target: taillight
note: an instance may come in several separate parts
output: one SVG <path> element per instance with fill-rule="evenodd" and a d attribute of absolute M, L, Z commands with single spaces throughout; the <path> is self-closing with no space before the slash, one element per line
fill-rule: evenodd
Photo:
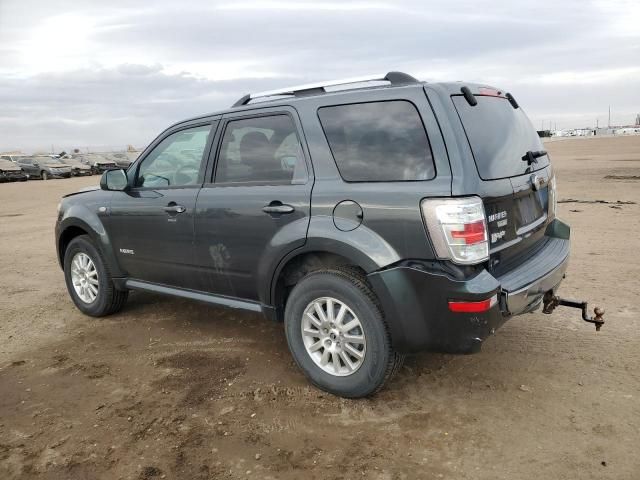
<path fill-rule="evenodd" d="M 476 264 L 488 259 L 489 251 L 487 225 L 482 200 L 478 197 L 462 197 L 464 198 L 424 199 L 421 203 L 421 207 L 428 231 L 434 246 L 436 255 L 441 259 L 451 259 L 454 263 L 465 264 Z"/>

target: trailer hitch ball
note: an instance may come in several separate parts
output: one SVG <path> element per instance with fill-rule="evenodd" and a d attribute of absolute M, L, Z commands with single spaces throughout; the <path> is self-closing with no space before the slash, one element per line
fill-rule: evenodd
<path fill-rule="evenodd" d="M 597 307 L 594 308 L 595 317 L 589 317 L 587 313 L 588 307 L 588 303 L 568 299 L 564 299 L 555 295 L 550 291 L 543 296 L 543 313 L 551 315 L 557 306 L 564 306 L 581 309 L 582 315 L 582 319 L 587 322 L 595 324 L 596 331 L 599 331 L 604 323 L 604 309 Z"/>
<path fill-rule="evenodd" d="M 605 310 L 599 307 L 595 307 L 594 310 L 595 318 L 594 316 L 593 320 L 595 324 L 596 331 L 599 331 L 604 322 L 603 315 L 604 317 Z"/>

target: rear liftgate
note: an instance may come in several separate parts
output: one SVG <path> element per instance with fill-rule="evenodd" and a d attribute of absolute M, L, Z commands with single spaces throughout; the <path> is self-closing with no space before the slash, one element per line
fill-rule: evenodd
<path fill-rule="evenodd" d="M 568 299 L 564 299 L 555 295 L 550 291 L 545 294 L 543 298 L 543 314 L 552 314 L 557 306 L 564 306 L 581 309 L 582 315 L 582 320 L 595 324 L 596 331 L 599 331 L 603 324 L 605 323 L 603 318 L 605 311 L 599 307 L 595 307 L 594 310 L 595 316 L 590 318 L 587 314 L 588 306 L 587 302 L 582 302 Z"/>

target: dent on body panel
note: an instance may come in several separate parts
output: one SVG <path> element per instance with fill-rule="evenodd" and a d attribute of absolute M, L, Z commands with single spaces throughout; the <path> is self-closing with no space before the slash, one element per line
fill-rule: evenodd
<path fill-rule="evenodd" d="M 217 243 L 209 246 L 209 253 L 212 263 L 213 269 L 217 272 L 221 272 L 228 268 L 230 264 L 231 256 L 226 246 L 222 243 Z"/>

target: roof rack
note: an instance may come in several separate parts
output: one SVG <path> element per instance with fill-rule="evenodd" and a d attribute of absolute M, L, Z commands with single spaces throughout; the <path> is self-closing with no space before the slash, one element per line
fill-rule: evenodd
<path fill-rule="evenodd" d="M 249 94 L 245 95 L 235 102 L 232 107 L 242 106 L 247 104 L 252 100 L 268 97 L 286 95 L 300 96 L 305 95 L 321 93 L 326 93 L 326 87 L 330 87 L 378 81 L 386 81 L 393 85 L 419 83 L 417 79 L 405 73 L 393 71 L 385 74 L 351 78 L 289 87 Z"/>

